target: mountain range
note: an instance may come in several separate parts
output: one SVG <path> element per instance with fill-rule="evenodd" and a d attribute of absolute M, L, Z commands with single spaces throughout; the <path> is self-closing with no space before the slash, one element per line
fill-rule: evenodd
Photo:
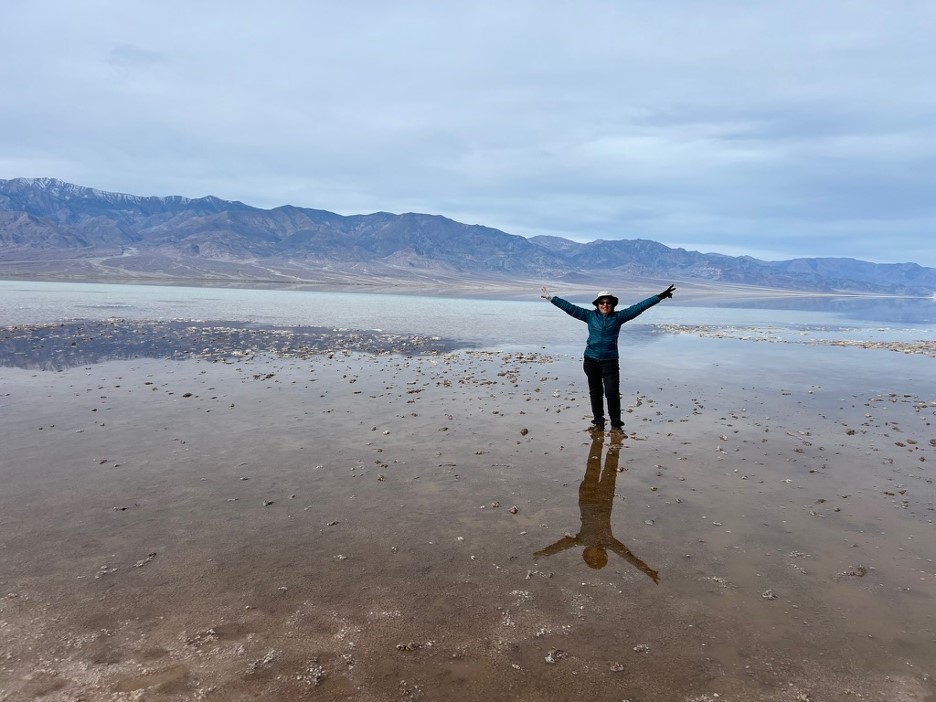
<path fill-rule="evenodd" d="M 0 179 L 0 277 L 53 277 L 77 279 L 189 280 L 238 283 L 353 284 L 476 287 L 546 282 L 585 287 L 610 287 L 622 281 L 675 281 L 685 285 L 754 288 L 807 292 L 932 296 L 936 290 L 936 270 L 912 263 L 879 264 L 846 258 L 804 258 L 785 261 L 769 261 L 676 249 L 645 239 L 600 240 L 581 243 L 557 237 L 522 237 L 484 226 L 460 223 L 439 215 L 378 213 L 348 216 L 288 205 L 267 210 L 213 197 L 200 198 L 139 196 L 108 192 L 47 178 Z"/>

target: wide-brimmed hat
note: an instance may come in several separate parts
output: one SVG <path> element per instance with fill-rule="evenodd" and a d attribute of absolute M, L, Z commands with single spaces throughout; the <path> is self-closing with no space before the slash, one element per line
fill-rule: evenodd
<path fill-rule="evenodd" d="M 612 301 L 612 305 L 615 306 L 619 303 L 619 299 L 609 291 L 601 291 L 593 301 L 592 305 L 597 306 L 599 301 L 603 298 L 608 298 Z"/>

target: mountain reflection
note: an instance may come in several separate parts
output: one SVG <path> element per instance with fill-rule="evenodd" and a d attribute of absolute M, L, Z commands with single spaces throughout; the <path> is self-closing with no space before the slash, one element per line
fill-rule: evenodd
<path fill-rule="evenodd" d="M 238 322 L 164 321 L 90 320 L 0 328 L 0 365 L 25 369 L 60 370 L 108 361 L 142 358 L 163 358 L 177 360 L 197 358 L 217 361 L 263 353 L 300 358 L 335 350 L 345 350 L 376 354 L 392 353 L 413 354 L 448 351 L 456 347 L 467 347 L 471 344 L 427 336 L 388 334 L 372 330 L 334 329 L 318 327 L 277 327 Z"/>
<path fill-rule="evenodd" d="M 612 551 L 659 584 L 659 573 L 631 552 L 622 542 L 615 538 L 612 531 L 611 518 L 621 444 L 621 435 L 616 432 L 612 433 L 603 468 L 602 461 L 605 437 L 604 432 L 594 431 L 590 445 L 584 478 L 579 487 L 579 504 L 581 516 L 581 527 L 575 536 L 567 536 L 535 553 L 535 558 L 553 555 L 574 547 L 583 547 L 582 559 L 593 569 L 603 568 L 608 562 L 608 550 Z"/>

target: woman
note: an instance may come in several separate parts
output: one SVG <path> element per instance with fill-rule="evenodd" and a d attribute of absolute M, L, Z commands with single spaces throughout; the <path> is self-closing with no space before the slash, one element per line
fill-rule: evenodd
<path fill-rule="evenodd" d="M 589 334 L 585 350 L 583 367 L 587 377 L 593 417 L 592 424 L 595 429 L 603 430 L 605 423 L 603 394 L 607 399 L 608 409 L 612 430 L 622 431 L 620 391 L 619 386 L 619 366 L 618 339 L 621 326 L 664 299 L 672 297 L 675 287 L 671 284 L 666 290 L 625 309 L 616 312 L 618 298 L 609 292 L 601 292 L 593 302 L 594 310 L 579 307 L 559 297 L 550 295 L 546 287 L 541 288 L 541 297 L 548 300 L 571 316 L 587 323 Z"/>

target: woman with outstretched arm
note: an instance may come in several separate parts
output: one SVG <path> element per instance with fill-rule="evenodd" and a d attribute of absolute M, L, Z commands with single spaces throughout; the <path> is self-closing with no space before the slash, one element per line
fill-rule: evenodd
<path fill-rule="evenodd" d="M 594 309 L 587 309 L 573 304 L 557 296 L 550 295 L 546 287 L 541 288 L 541 296 L 565 312 L 588 325 L 588 338 L 584 354 L 583 368 L 587 377 L 593 418 L 592 423 L 594 429 L 603 430 L 605 425 L 604 402 L 606 397 L 612 430 L 622 431 L 618 342 L 621 326 L 663 300 L 673 296 L 676 286 L 670 285 L 667 289 L 623 310 L 615 310 L 619 300 L 612 292 L 602 291 L 593 301 Z"/>

